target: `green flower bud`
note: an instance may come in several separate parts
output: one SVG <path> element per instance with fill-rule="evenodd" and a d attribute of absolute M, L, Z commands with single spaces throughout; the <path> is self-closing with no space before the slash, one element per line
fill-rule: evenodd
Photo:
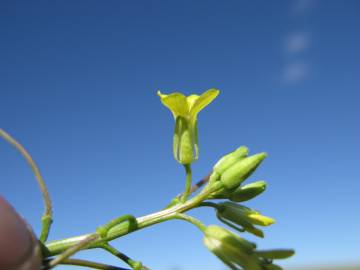
<path fill-rule="evenodd" d="M 272 224 L 276 221 L 268 217 L 264 216 L 254 210 L 238 204 L 231 202 L 226 202 L 218 204 L 217 217 L 223 222 L 231 226 L 236 229 L 241 230 L 245 230 L 259 237 L 263 238 L 264 236 L 263 232 L 259 229 L 254 226 L 255 225 L 267 226 Z M 234 224 L 241 226 L 240 228 L 235 226 Z"/>
<path fill-rule="evenodd" d="M 223 157 L 214 165 L 213 170 L 218 173 L 221 174 L 234 164 L 244 158 L 248 155 L 248 149 L 244 146 L 242 146 L 240 147 L 234 151 L 228 154 Z"/>
<path fill-rule="evenodd" d="M 175 130 L 174 135 L 173 146 L 174 156 L 177 161 L 182 164 L 190 164 L 199 157 L 195 150 L 195 144 L 198 142 L 195 142 L 194 131 L 190 126 L 190 124 L 184 117 L 178 116 L 176 119 Z"/>
<path fill-rule="evenodd" d="M 261 270 L 260 262 L 253 252 L 256 245 L 227 230 L 221 227 L 214 225 L 210 225 L 212 226 L 208 226 L 204 232 L 204 243 L 207 248 L 227 265 L 232 269 L 239 269 L 239 267 L 249 270 Z"/>
<path fill-rule="evenodd" d="M 234 164 L 230 167 L 223 173 L 222 172 L 220 180 L 224 186 L 228 189 L 232 189 L 238 187 L 246 178 L 250 176 L 265 158 L 267 156 L 266 153 L 260 153 L 249 157 L 247 157 Z"/>
<path fill-rule="evenodd" d="M 272 260 L 275 259 L 286 259 L 294 255 L 295 253 L 295 251 L 291 249 L 277 249 L 275 250 L 271 250 L 257 251 L 255 252 L 258 256 L 263 258 Z"/>
<path fill-rule="evenodd" d="M 252 183 L 242 186 L 239 187 L 229 195 L 229 199 L 232 201 L 239 202 L 247 201 L 259 195 L 266 190 L 266 185 L 267 185 L 265 181 L 259 181 Z"/>

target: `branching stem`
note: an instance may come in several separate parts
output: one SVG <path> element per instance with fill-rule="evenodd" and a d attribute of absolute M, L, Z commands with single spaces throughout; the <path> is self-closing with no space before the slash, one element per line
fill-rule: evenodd
<path fill-rule="evenodd" d="M 104 242 L 108 242 L 115 239 L 125 235 L 130 232 L 139 230 L 155 224 L 159 223 L 176 218 L 177 214 L 185 212 L 199 205 L 202 201 L 206 199 L 209 194 L 217 190 L 222 187 L 217 185 L 213 185 L 212 187 L 194 197 L 182 204 L 178 204 L 166 209 L 142 217 L 136 218 L 137 228 L 131 231 L 131 224 L 127 221 L 121 223 L 113 227 L 109 230 L 105 239 L 96 239 L 88 246 L 85 248 L 99 248 Z M 45 257 L 53 256 L 62 253 L 70 247 L 81 241 L 89 236 L 89 234 L 86 235 L 83 235 L 60 240 L 50 242 L 46 244 L 46 249 L 44 252 Z"/>

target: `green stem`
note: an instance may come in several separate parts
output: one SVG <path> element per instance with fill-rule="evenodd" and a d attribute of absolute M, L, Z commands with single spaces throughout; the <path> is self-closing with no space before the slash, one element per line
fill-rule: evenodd
<path fill-rule="evenodd" d="M 191 189 L 192 180 L 192 176 L 191 165 L 189 164 L 185 164 L 184 166 L 186 173 L 186 181 L 185 190 L 180 200 L 183 204 L 187 199 L 190 193 Z"/>
<path fill-rule="evenodd" d="M 38 167 L 34 161 L 31 156 L 22 145 L 18 142 L 9 134 L 2 129 L 0 129 L 0 136 L 2 137 L 9 143 L 18 150 L 25 159 L 30 166 L 34 174 L 42 195 L 45 207 L 45 211 L 42 217 L 42 227 L 39 240 L 44 243 L 47 239 L 53 219 L 52 218 L 52 204 L 49 193 L 46 186 L 42 176 Z"/>
<path fill-rule="evenodd" d="M 175 217 L 177 219 L 179 219 L 187 221 L 191 223 L 201 230 L 203 232 L 205 231 L 206 227 L 201 221 L 191 216 L 185 214 L 179 213 L 180 214 L 176 214 Z"/>
<path fill-rule="evenodd" d="M 193 198 L 187 201 L 183 204 L 178 204 L 174 206 L 152 214 L 147 215 L 142 217 L 136 218 L 137 227 L 132 231 L 136 231 L 158 223 L 173 219 L 175 218 L 177 214 L 185 212 L 195 207 L 208 197 L 208 195 L 215 191 L 219 189 L 219 185 L 213 185 L 213 187 L 206 190 L 206 191 L 199 194 Z M 50 242 L 46 244 L 46 248 L 43 255 L 46 257 L 53 256 L 63 252 L 73 245 L 86 238 L 89 234 L 83 235 L 60 240 Z M 89 246 L 86 248 L 96 248 L 101 247 L 101 244 L 115 239 L 125 235 L 131 232 L 131 225 L 128 220 L 115 226 L 109 230 L 105 239 L 97 239 Z"/>
<path fill-rule="evenodd" d="M 104 244 L 102 247 L 102 248 L 110 253 L 120 259 L 126 263 L 131 267 L 136 269 L 137 266 L 139 269 L 139 264 L 141 269 L 142 267 L 141 263 L 133 260 L 129 257 L 118 250 L 109 244 Z"/>
<path fill-rule="evenodd" d="M 68 265 L 72 265 L 81 266 L 89 268 L 104 270 L 128 270 L 130 269 L 118 267 L 104 264 L 90 261 L 77 259 L 67 259 L 63 261 L 59 264 Z"/>
<path fill-rule="evenodd" d="M 98 233 L 94 233 L 89 235 L 82 240 L 78 242 L 72 246 L 67 249 L 62 253 L 58 256 L 49 262 L 48 266 L 51 268 L 52 268 L 57 265 L 63 263 L 61 262 L 67 259 L 71 256 L 75 254 L 77 252 L 82 249 L 84 249 L 88 246 L 94 241 L 95 241 L 102 238 L 101 237 Z"/>

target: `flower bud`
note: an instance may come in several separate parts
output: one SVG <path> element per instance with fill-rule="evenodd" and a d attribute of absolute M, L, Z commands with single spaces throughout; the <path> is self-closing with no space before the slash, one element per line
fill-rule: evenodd
<path fill-rule="evenodd" d="M 215 225 L 211 225 L 206 228 L 204 238 L 204 243 L 206 247 L 227 265 L 232 269 L 239 269 L 239 267 L 249 270 L 261 270 L 260 262 L 258 258 L 253 253 L 255 246 L 254 244 L 227 230 L 221 227 Z"/>
<path fill-rule="evenodd" d="M 272 250 L 256 251 L 256 254 L 260 257 L 267 259 L 273 260 L 274 259 L 285 259 L 290 257 L 294 255 L 295 253 L 295 251 L 291 249 L 275 249 L 277 250 Z"/>
<path fill-rule="evenodd" d="M 214 165 L 213 170 L 220 174 L 221 174 L 230 167 L 237 162 L 244 158 L 248 155 L 248 149 L 244 146 L 242 146 L 240 147 L 234 151 L 228 154 L 223 157 Z"/>
<path fill-rule="evenodd" d="M 265 181 L 258 181 L 253 183 L 252 183 L 242 186 L 239 187 L 229 195 L 229 199 L 232 201 L 236 202 L 240 202 L 247 201 L 259 195 L 266 190 L 266 185 L 267 185 Z"/>
<path fill-rule="evenodd" d="M 205 236 L 205 239 L 211 242 L 210 247 L 208 246 L 209 249 L 214 248 L 218 248 L 213 246 L 214 242 L 214 241 L 218 241 L 220 246 L 221 245 L 236 245 L 237 248 L 245 253 L 249 254 L 254 250 L 256 246 L 252 243 L 231 232 L 226 229 L 216 225 L 211 225 L 206 228 L 204 232 Z"/>
<path fill-rule="evenodd" d="M 241 228 L 233 226 L 239 230 L 243 229 L 259 237 L 263 238 L 264 236 L 263 232 L 259 229 L 254 226 L 254 225 L 266 226 L 270 225 L 276 221 L 268 217 L 262 215 L 254 210 L 238 204 L 231 202 L 226 202 L 218 204 L 217 215 L 220 220 L 225 223 L 229 225 L 234 224 L 241 226 Z"/>
<path fill-rule="evenodd" d="M 261 153 L 254 155 L 243 159 L 238 162 L 235 163 L 222 173 L 221 176 L 220 180 L 224 186 L 228 189 L 232 189 L 238 187 L 245 179 L 251 175 L 260 164 L 265 157 L 267 156 L 266 153 Z"/>

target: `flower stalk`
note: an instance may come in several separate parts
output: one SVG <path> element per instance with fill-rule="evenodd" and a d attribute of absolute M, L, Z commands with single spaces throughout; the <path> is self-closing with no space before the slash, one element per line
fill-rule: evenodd
<path fill-rule="evenodd" d="M 191 190 L 192 180 L 192 176 L 191 165 L 189 164 L 185 164 L 187 165 L 184 165 L 186 173 L 186 181 L 185 190 L 180 199 L 180 200 L 183 204 L 187 199 L 190 194 Z"/>

